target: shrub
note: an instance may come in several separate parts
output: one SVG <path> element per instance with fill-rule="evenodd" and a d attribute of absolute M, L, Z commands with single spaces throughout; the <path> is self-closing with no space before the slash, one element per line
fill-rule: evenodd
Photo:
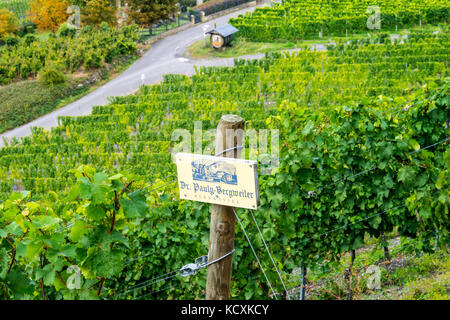
<path fill-rule="evenodd" d="M 16 34 L 20 37 L 24 37 L 25 35 L 34 33 L 36 28 L 36 25 L 30 21 L 23 21 L 22 23 L 16 32 Z"/>
<path fill-rule="evenodd" d="M 100 27 L 99 25 L 101 31 L 105 32 L 109 30 L 109 26 L 107 22 L 104 21 L 100 23 Z"/>
<path fill-rule="evenodd" d="M 81 34 L 86 34 L 91 33 L 93 29 L 91 25 L 86 25 L 82 27 L 80 31 Z"/>
<path fill-rule="evenodd" d="M 37 41 L 37 37 L 33 34 L 27 34 L 22 38 L 25 45 L 29 45 L 34 42 Z"/>
<path fill-rule="evenodd" d="M 6 45 L 10 46 L 14 46 L 17 45 L 18 41 L 18 38 L 14 36 L 6 36 L 4 40 Z"/>
<path fill-rule="evenodd" d="M 58 32 L 57 32 L 59 36 L 64 37 L 74 37 L 76 34 L 77 30 L 75 26 L 70 25 L 65 22 L 59 27 Z"/>
<path fill-rule="evenodd" d="M 52 64 L 43 68 L 39 73 L 39 81 L 44 84 L 48 86 L 53 86 L 53 85 L 65 83 L 66 79 L 64 74 L 61 70 L 57 65 Z"/>

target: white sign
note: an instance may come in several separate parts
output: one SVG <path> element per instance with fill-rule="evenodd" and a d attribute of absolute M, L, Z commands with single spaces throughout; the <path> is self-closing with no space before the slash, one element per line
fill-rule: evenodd
<path fill-rule="evenodd" d="M 203 26 L 202 26 L 204 38 L 208 37 L 207 36 L 206 33 L 210 26 L 207 24 Z"/>
<path fill-rule="evenodd" d="M 257 173 L 257 162 L 252 160 L 247 160 L 182 153 L 178 153 L 176 156 L 179 190 L 181 199 L 191 200 L 241 208 L 257 209 L 259 205 L 258 176 Z"/>

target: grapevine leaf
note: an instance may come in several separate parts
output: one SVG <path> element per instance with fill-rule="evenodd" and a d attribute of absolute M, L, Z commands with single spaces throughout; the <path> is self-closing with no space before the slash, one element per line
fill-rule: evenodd
<path fill-rule="evenodd" d="M 53 285 L 53 284 L 55 280 L 55 270 L 51 264 L 48 264 L 44 267 L 36 271 L 36 276 L 38 280 L 42 279 L 44 280 L 44 284 L 48 286 Z"/>
<path fill-rule="evenodd" d="M 79 190 L 80 196 L 83 200 L 87 200 L 91 199 L 91 189 L 92 185 L 88 178 L 84 177 L 82 177 L 81 179 L 80 177 Z"/>
<path fill-rule="evenodd" d="M 7 275 L 7 271 L 9 268 L 9 263 L 8 259 L 7 250 L 5 249 L 0 249 L 0 279 L 5 279 L 6 275 Z"/>
<path fill-rule="evenodd" d="M 75 242 L 78 242 L 84 234 L 88 231 L 86 227 L 87 225 L 87 223 L 85 221 L 79 220 L 80 221 L 76 221 L 74 225 L 72 227 L 70 233 L 70 239 Z"/>
<path fill-rule="evenodd" d="M 14 269 L 7 275 L 7 279 L 8 287 L 14 292 L 19 293 L 19 295 L 25 294 L 26 293 L 30 294 L 34 291 L 34 287 L 31 282 L 27 275 L 20 270 L 14 270 Z"/>
<path fill-rule="evenodd" d="M 120 203 L 123 208 L 124 212 L 126 218 L 131 219 L 140 217 L 144 217 L 148 211 L 149 207 L 146 203 L 146 198 L 144 194 L 140 191 L 136 191 L 128 195 L 130 199 L 122 198 L 120 199 Z"/>
<path fill-rule="evenodd" d="M 102 207 L 97 205 L 89 204 L 86 208 L 86 214 L 87 216 L 95 221 L 98 221 L 102 219 L 105 215 L 105 213 Z"/>
<path fill-rule="evenodd" d="M 40 240 L 37 239 L 32 241 L 27 245 L 26 250 L 26 256 L 31 259 L 32 259 L 41 252 L 43 248 L 43 244 L 41 240 Z"/>
<path fill-rule="evenodd" d="M 95 204 L 103 204 L 107 202 L 107 195 L 109 191 L 109 189 L 107 185 L 94 183 L 92 186 L 92 203 Z"/>
<path fill-rule="evenodd" d="M 119 275 L 123 268 L 124 264 L 124 260 L 126 256 L 124 252 L 117 250 L 106 251 L 104 250 L 98 249 L 91 252 L 87 260 L 83 265 L 85 266 L 89 266 L 92 271 L 97 275 L 103 277 L 110 277 Z"/>
<path fill-rule="evenodd" d="M 311 133 L 314 128 L 314 124 L 310 119 L 307 124 L 305 126 L 302 131 L 303 136 L 307 136 Z"/>
<path fill-rule="evenodd" d="M 407 166 L 402 168 L 401 168 L 398 173 L 398 181 L 409 184 L 414 178 L 416 174 L 416 171 L 411 166 Z"/>

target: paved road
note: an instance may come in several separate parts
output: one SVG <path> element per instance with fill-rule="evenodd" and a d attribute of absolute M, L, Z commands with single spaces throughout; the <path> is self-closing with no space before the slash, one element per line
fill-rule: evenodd
<path fill-rule="evenodd" d="M 251 7 L 218 18 L 214 20 L 199 24 L 186 30 L 158 41 L 138 60 L 119 76 L 91 93 L 76 101 L 62 108 L 56 110 L 29 123 L 1 134 L 0 135 L 0 147 L 3 147 L 3 137 L 9 141 L 13 137 L 21 137 L 29 135 L 32 127 L 38 127 L 49 128 L 57 126 L 57 120 L 58 116 L 77 116 L 90 114 L 93 106 L 108 104 L 108 96 L 120 96 L 127 95 L 138 90 L 140 85 L 145 84 L 154 84 L 160 82 L 163 78 L 163 74 L 184 74 L 191 75 L 195 73 L 194 66 L 234 66 L 234 58 L 228 58 L 205 60 L 191 60 L 183 56 L 184 53 L 191 44 L 203 38 L 203 27 L 207 25 L 212 28 L 215 23 L 219 26 L 228 22 L 231 17 L 235 17 L 248 11 L 253 11 L 256 7 Z M 251 55 L 240 57 L 246 59 L 257 59 L 263 57 L 263 53 L 256 55 Z M 326 48 L 316 48 L 323 51 Z"/>
<path fill-rule="evenodd" d="M 191 44 L 203 38 L 203 26 L 208 25 L 212 28 L 215 23 L 219 26 L 228 22 L 231 17 L 235 17 L 248 11 L 253 11 L 256 7 L 251 7 L 223 16 L 211 21 L 200 24 L 156 42 L 149 51 L 132 65 L 123 73 L 108 83 L 80 99 L 62 108 L 56 110 L 29 123 L 17 128 L 8 131 L 0 135 L 0 147 L 3 146 L 3 136 L 9 141 L 13 137 L 21 137 L 29 135 L 32 127 L 38 127 L 49 128 L 57 126 L 57 116 L 74 116 L 90 114 L 93 106 L 108 104 L 107 96 L 120 96 L 129 94 L 135 91 L 143 84 L 154 84 L 159 82 L 163 79 L 163 75 L 173 73 L 190 75 L 195 73 L 194 65 L 201 66 L 233 66 L 233 59 L 195 60 L 188 59 L 182 55 Z"/>

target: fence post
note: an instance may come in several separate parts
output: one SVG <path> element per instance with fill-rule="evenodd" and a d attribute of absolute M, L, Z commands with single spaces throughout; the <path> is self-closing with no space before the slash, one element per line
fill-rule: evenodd
<path fill-rule="evenodd" d="M 222 257 L 234 249 L 235 231 L 235 217 L 233 207 L 211 204 L 210 240 L 208 258 L 209 262 Z M 230 286 L 232 270 L 232 254 L 224 259 L 216 263 L 209 266 L 207 271 L 206 294 L 206 300 L 228 300 L 230 296 Z M 216 141 L 216 154 L 228 149 L 242 145 L 243 138 L 244 120 L 240 117 L 236 115 L 223 115 L 217 128 Z M 240 158 L 241 149 L 235 149 L 222 154 L 223 157 L 236 158 Z"/>
<path fill-rule="evenodd" d="M 306 271 L 307 273 L 306 268 L 304 261 L 303 263 L 302 261 L 301 266 L 301 279 L 300 296 L 300 300 L 306 300 Z"/>

